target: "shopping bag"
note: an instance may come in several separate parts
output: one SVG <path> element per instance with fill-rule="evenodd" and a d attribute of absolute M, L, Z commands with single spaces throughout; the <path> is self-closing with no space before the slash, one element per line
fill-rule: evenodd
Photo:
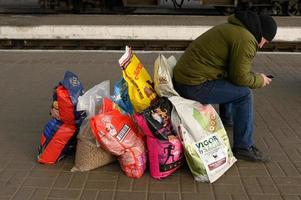
<path fill-rule="evenodd" d="M 164 55 L 160 54 L 156 60 L 154 66 L 154 88 L 157 94 L 162 97 L 179 96 L 179 95 L 174 89 L 172 80 L 173 74 L 173 69 L 177 62 L 175 57 L 171 56 L 167 59 Z"/>
<path fill-rule="evenodd" d="M 182 142 L 184 147 L 185 156 L 191 171 L 193 173 L 195 180 L 200 181 L 214 182 L 228 170 L 236 161 L 231 150 L 229 140 L 220 118 L 214 109 L 211 105 L 203 105 L 198 102 L 190 100 L 178 96 L 174 96 L 169 98 L 174 106 L 171 116 L 172 123 Z"/>

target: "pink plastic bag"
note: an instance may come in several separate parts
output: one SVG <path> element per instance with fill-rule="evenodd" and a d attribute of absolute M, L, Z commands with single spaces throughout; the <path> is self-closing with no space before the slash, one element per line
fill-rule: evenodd
<path fill-rule="evenodd" d="M 152 106 L 141 114 L 135 114 L 134 117 L 137 123 L 147 137 L 146 138 L 148 151 L 150 174 L 153 178 L 158 179 L 164 178 L 168 176 L 174 172 L 184 163 L 183 148 L 181 143 L 179 139 L 173 134 L 172 127 L 170 123 L 170 110 L 168 105 L 170 102 L 166 99 L 159 99 L 156 104 Z M 165 115 L 165 119 L 160 120 L 161 115 Z M 159 120 L 161 123 L 157 124 L 153 119 Z M 157 113 L 158 109 L 161 110 Z M 164 110 L 164 113 L 160 112 Z M 153 115 L 149 115 L 150 112 Z"/>

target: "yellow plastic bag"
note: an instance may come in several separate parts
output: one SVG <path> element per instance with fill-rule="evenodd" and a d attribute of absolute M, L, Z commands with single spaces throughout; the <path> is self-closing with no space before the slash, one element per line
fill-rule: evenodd
<path fill-rule="evenodd" d="M 126 50 L 124 55 L 119 59 L 119 63 L 123 71 L 123 79 L 127 82 L 128 86 L 128 91 L 129 97 L 135 111 L 136 112 L 140 112 L 149 107 L 151 103 L 157 96 L 157 95 L 153 87 L 153 83 L 151 78 L 149 74 L 142 64 L 136 56 L 132 52 L 130 47 L 126 46 Z"/>

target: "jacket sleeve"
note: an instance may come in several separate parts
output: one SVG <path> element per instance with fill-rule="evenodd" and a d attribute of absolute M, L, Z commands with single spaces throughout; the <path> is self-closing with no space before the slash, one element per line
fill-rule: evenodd
<path fill-rule="evenodd" d="M 248 87 L 253 89 L 262 87 L 263 83 L 263 79 L 260 74 L 256 74 L 251 71 L 251 67 L 252 61 L 256 53 L 256 47 L 257 43 L 256 42 L 251 40 L 247 41 L 243 41 L 239 39 L 231 46 L 229 65 L 228 68 L 228 75 L 231 81 L 232 82 L 237 85 L 242 86 Z"/>

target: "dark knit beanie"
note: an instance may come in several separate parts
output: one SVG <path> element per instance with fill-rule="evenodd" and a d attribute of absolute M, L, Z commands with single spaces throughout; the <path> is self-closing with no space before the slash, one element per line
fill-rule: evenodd
<path fill-rule="evenodd" d="M 260 23 L 261 21 L 262 36 L 269 41 L 272 41 L 276 34 L 277 30 L 277 25 L 273 18 L 271 16 L 265 15 L 259 15 Z"/>
<path fill-rule="evenodd" d="M 235 17 L 251 32 L 257 41 L 259 43 L 260 43 L 262 35 L 261 21 L 259 17 L 255 12 L 248 10 L 246 11 L 238 11 L 235 13 Z"/>

